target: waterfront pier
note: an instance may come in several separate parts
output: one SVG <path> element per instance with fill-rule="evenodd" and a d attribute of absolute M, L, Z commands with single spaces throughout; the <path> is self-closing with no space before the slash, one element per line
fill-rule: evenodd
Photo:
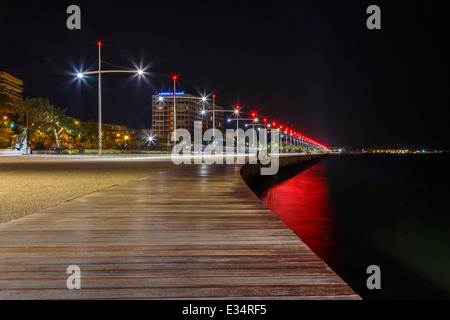
<path fill-rule="evenodd" d="M 254 195 L 241 176 L 242 165 L 186 165 L 126 182 L 73 199 L 12 221 L 0 224 L 0 299 L 304 299 L 361 299 L 356 293 L 318 257 L 277 217 Z M 69 266 L 78 266 L 80 271 L 80 289 L 68 289 L 67 281 L 71 274 L 67 272 Z"/>

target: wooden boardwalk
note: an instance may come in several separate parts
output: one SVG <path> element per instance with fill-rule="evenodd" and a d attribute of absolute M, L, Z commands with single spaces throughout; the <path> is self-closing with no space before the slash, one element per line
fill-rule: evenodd
<path fill-rule="evenodd" d="M 257 198 L 239 176 L 240 165 L 188 165 L 172 170 L 162 172 L 92 193 L 13 221 L 0 225 L 0 299 L 303 299 L 361 299 Z M 81 289 L 69 290 L 66 285 L 67 269 L 71 265 L 78 265 L 81 271 Z"/>

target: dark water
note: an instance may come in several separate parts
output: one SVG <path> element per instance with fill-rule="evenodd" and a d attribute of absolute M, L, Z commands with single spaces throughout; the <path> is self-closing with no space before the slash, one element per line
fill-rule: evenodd
<path fill-rule="evenodd" d="M 284 171 L 276 176 L 253 182 L 250 186 L 268 207 L 276 214 L 320 257 L 364 299 L 450 299 L 450 197 L 448 184 L 450 180 L 449 167 L 450 156 L 445 154 L 419 154 L 415 155 L 387 155 L 331 156 L 294 170 Z M 366 283 L 368 276 L 367 267 L 371 265 L 378 265 L 381 271 L 381 289 L 368 290 Z"/>

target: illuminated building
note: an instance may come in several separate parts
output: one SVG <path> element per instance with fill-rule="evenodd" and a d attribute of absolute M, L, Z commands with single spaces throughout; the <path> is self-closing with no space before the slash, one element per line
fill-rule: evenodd
<path fill-rule="evenodd" d="M 0 93 L 8 96 L 8 104 L 13 104 L 19 101 L 23 101 L 23 81 L 3 71 L 0 71 Z"/>
<path fill-rule="evenodd" d="M 211 102 L 203 102 L 201 98 L 180 92 L 176 92 L 175 99 L 175 103 L 177 112 L 176 117 L 176 123 L 177 129 L 187 129 L 193 136 L 194 130 L 194 121 L 201 121 L 203 129 L 213 128 L 213 106 Z M 174 120 L 173 107 L 174 99 L 173 92 L 162 92 L 157 95 L 152 95 L 152 130 L 154 136 L 165 140 L 173 135 L 174 127 Z M 224 125 L 224 113 L 220 111 L 222 107 L 215 105 L 215 128 L 223 132 Z M 202 110 L 206 111 L 202 115 Z"/>

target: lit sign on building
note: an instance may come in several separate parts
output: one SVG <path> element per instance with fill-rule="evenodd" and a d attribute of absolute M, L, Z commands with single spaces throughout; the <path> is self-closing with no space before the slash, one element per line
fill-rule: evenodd
<path fill-rule="evenodd" d="M 175 94 L 172 92 L 161 92 L 157 94 L 160 96 L 172 96 Z M 175 95 L 183 95 L 185 94 L 184 91 L 179 91 L 181 92 L 176 92 Z"/>

